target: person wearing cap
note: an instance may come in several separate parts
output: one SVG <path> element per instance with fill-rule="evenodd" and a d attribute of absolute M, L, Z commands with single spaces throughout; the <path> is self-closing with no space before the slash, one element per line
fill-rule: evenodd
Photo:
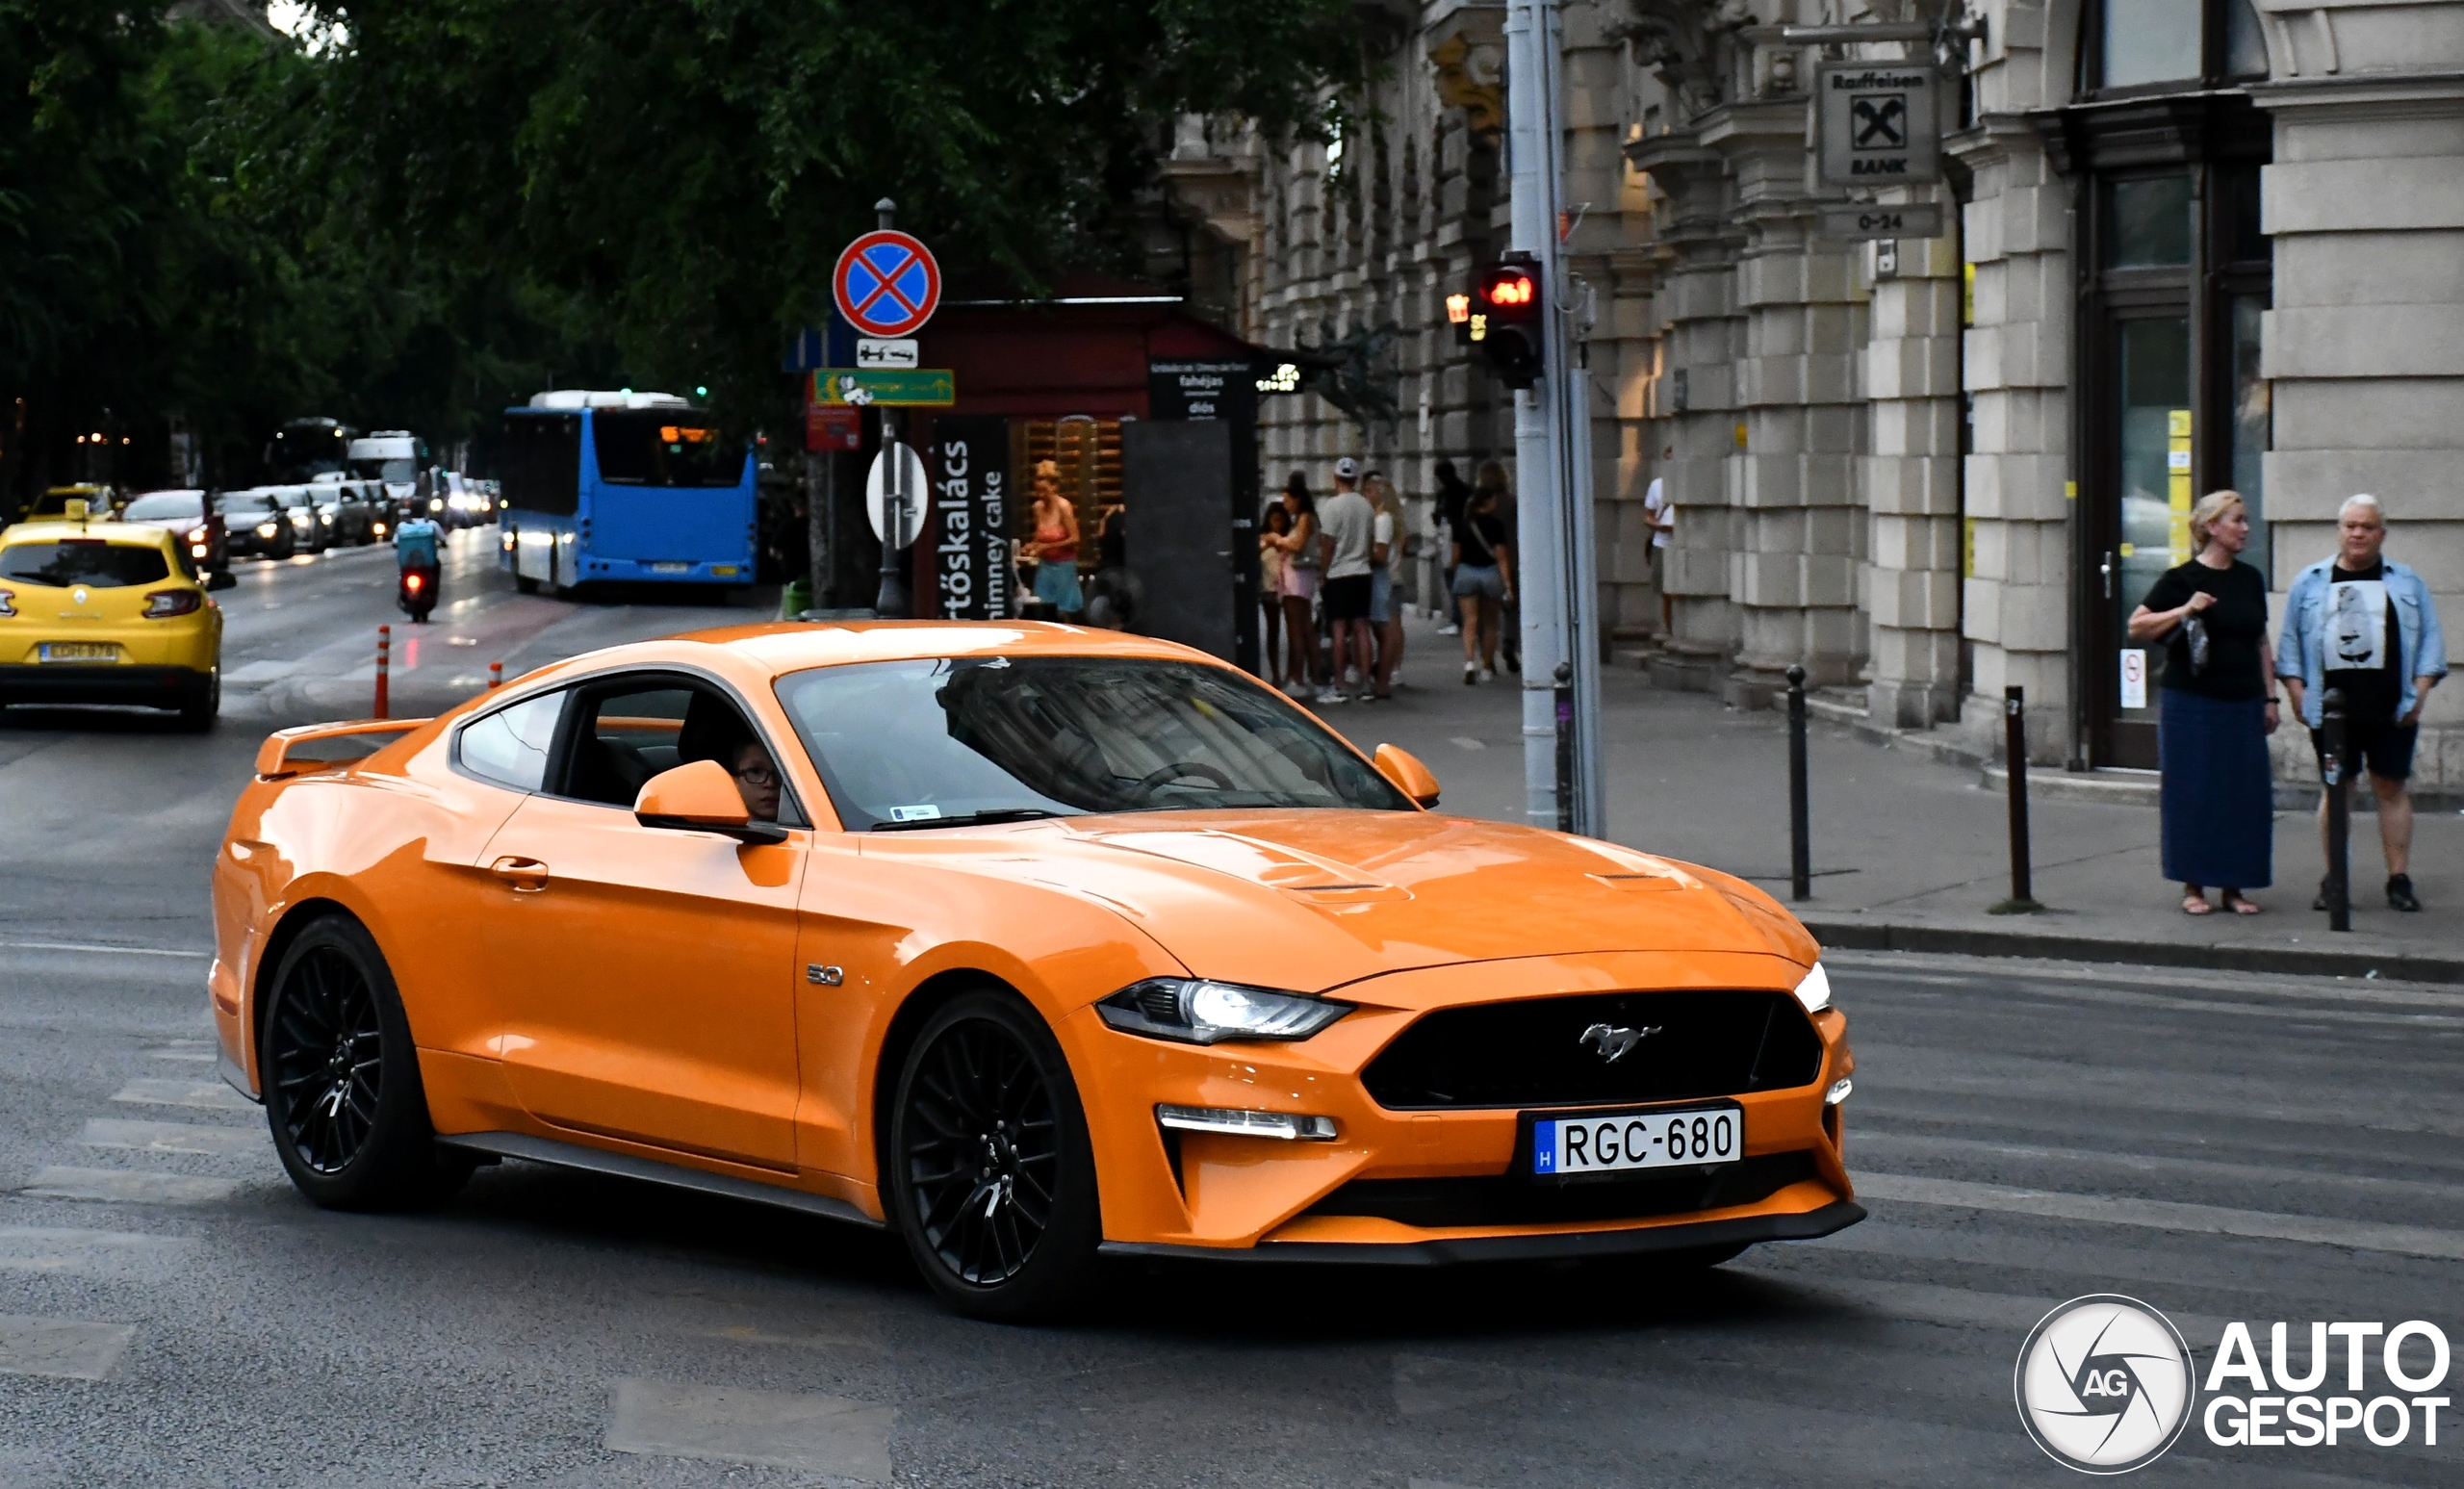
<path fill-rule="evenodd" d="M 1373 670 L 1373 629 L 1371 617 L 1374 579 L 1373 559 L 1374 510 L 1358 489 L 1359 466 L 1351 457 L 1343 457 L 1335 465 L 1335 492 L 1319 508 L 1325 574 L 1321 594 L 1333 634 L 1327 684 L 1317 696 L 1320 703 L 1348 702 L 1345 686 L 1348 669 L 1356 669 L 1361 694 L 1369 694 Z"/>

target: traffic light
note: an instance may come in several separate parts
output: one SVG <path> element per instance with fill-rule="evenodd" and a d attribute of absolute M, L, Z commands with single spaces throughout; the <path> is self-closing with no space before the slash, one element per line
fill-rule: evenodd
<path fill-rule="evenodd" d="M 1520 254 L 1480 270 L 1463 308 L 1462 339 L 1479 347 L 1491 370 L 1510 388 L 1528 389 L 1536 382 L 1542 371 L 1544 301 L 1536 264 Z M 1449 296 L 1450 319 L 1453 316 L 1455 296 Z"/>

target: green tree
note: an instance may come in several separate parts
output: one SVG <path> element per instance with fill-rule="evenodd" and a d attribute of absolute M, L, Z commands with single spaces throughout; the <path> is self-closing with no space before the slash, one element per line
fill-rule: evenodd
<path fill-rule="evenodd" d="M 318 114 L 332 124 L 335 174 L 365 193 L 361 219 L 409 244 L 522 279 L 585 313 L 646 380 L 710 385 L 742 409 L 774 398 L 782 332 L 826 313 L 830 270 L 843 243 L 871 224 L 876 198 L 895 197 L 901 222 L 932 242 L 951 277 L 1033 289 L 1065 268 L 1101 266 L 1126 248 L 1127 219 L 1177 113 L 1245 114 L 1279 130 L 1322 118 L 1324 95 L 1357 78 L 1361 57 L 1346 0 L 915 0 L 886 6 L 802 0 L 327 0 L 321 13 L 345 33 L 322 74 Z"/>

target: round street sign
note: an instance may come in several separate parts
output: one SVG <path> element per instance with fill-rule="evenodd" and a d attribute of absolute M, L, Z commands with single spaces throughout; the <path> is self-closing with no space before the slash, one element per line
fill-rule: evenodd
<path fill-rule="evenodd" d="M 913 448 L 893 441 L 883 448 L 869 470 L 866 487 L 867 514 L 876 536 L 894 551 L 911 545 L 921 535 L 925 521 L 928 478 L 922 460 Z"/>
<path fill-rule="evenodd" d="M 941 291 L 937 265 L 924 244 L 907 233 L 882 228 L 858 237 L 841 252 L 832 281 L 840 315 L 863 336 L 880 339 L 905 338 L 923 326 L 936 311 Z"/>

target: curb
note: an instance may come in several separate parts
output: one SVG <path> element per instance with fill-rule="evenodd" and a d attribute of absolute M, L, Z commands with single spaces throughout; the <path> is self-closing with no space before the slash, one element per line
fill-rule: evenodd
<path fill-rule="evenodd" d="M 2464 984 L 2464 960 L 2408 955 L 2115 940 L 2074 936 L 2036 935 L 1994 930 L 1807 920 L 1801 923 L 1826 949 L 1913 952 L 2054 960 L 2260 973 L 2382 978 L 2409 982 L 2451 985 Z"/>

